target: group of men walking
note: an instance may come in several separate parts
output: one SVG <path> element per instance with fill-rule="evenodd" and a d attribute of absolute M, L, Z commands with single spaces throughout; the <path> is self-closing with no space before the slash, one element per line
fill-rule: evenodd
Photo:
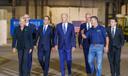
<path fill-rule="evenodd" d="M 14 31 L 13 40 L 12 44 L 13 52 L 16 52 L 16 48 L 17 48 L 19 63 L 19 76 L 30 76 L 31 69 L 32 65 L 32 55 L 34 48 L 36 45 L 37 43 L 38 55 L 38 59 L 44 74 L 42 75 L 47 76 L 48 76 L 49 66 L 50 60 L 50 56 L 51 50 L 58 50 L 59 56 L 61 76 L 66 76 L 65 73 L 65 63 L 67 64 L 68 76 L 72 76 L 72 51 L 74 51 L 76 47 L 76 37 L 74 28 L 73 24 L 68 22 L 68 14 L 64 13 L 61 16 L 62 21 L 59 24 L 58 23 L 54 29 L 50 24 L 50 18 L 49 16 L 45 16 L 43 20 L 44 20 L 44 22 L 37 30 L 36 28 L 33 24 L 29 23 L 30 18 L 27 14 L 20 18 L 20 22 L 18 27 L 16 27 Z M 113 76 L 120 76 L 120 61 L 121 47 L 122 47 L 124 43 L 124 39 L 123 34 L 120 28 L 117 27 L 117 21 L 115 18 L 111 18 L 110 21 L 110 27 L 106 28 L 98 23 L 100 22 L 96 16 L 90 16 L 92 15 L 88 13 L 85 15 L 86 21 L 86 22 L 82 24 L 81 23 L 79 35 L 78 37 L 79 47 L 84 49 L 83 50 L 84 56 L 86 69 L 85 69 L 87 74 L 90 75 L 94 76 L 96 73 L 96 76 L 101 76 L 102 72 L 102 64 L 103 56 L 104 52 L 108 54 L 109 62 L 110 62 L 111 74 Z M 96 58 L 96 67 L 93 65 L 95 65 L 94 62 Z"/>

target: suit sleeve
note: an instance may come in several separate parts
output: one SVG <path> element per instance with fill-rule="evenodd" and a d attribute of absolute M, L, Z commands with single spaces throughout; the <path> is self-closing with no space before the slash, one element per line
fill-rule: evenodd
<path fill-rule="evenodd" d="M 80 29 L 78 37 L 78 42 L 80 46 L 82 43 L 82 34 L 81 36 L 82 25 L 80 25 Z"/>
<path fill-rule="evenodd" d="M 35 25 L 33 25 L 33 27 L 32 36 L 34 45 L 36 45 L 36 42 L 37 30 Z"/>
<path fill-rule="evenodd" d="M 125 42 L 124 36 L 122 30 L 120 28 L 120 34 L 121 46 L 123 46 Z"/>
<path fill-rule="evenodd" d="M 14 31 L 14 33 L 12 37 L 12 48 L 16 48 L 17 42 L 17 34 L 16 36 L 17 32 L 16 34 L 17 28 L 15 28 Z"/>
<path fill-rule="evenodd" d="M 71 38 L 72 42 L 72 47 L 76 47 L 76 37 L 74 27 L 72 24 L 73 29 L 72 27 L 72 40 Z"/>
<path fill-rule="evenodd" d="M 33 49 L 33 37 L 31 33 L 31 29 L 29 29 L 30 31 L 28 32 L 30 32 L 29 36 L 30 44 L 30 49 Z"/>
<path fill-rule="evenodd" d="M 54 46 L 57 45 L 58 45 L 58 26 L 57 24 L 54 32 Z"/>
<path fill-rule="evenodd" d="M 107 36 L 108 38 L 107 28 L 104 28 L 103 26 L 102 33 L 105 40 L 106 40 Z"/>
<path fill-rule="evenodd" d="M 51 46 L 54 47 L 54 34 L 55 36 L 54 31 L 54 27 L 51 27 Z"/>
<path fill-rule="evenodd" d="M 91 29 L 90 29 L 86 32 L 85 33 L 86 36 L 89 40 L 91 37 Z"/>
<path fill-rule="evenodd" d="M 40 26 L 38 30 L 36 30 L 36 35 L 35 44 L 35 46 L 38 40 L 40 35 L 40 29 L 41 31 L 40 27 L 41 28 Z"/>

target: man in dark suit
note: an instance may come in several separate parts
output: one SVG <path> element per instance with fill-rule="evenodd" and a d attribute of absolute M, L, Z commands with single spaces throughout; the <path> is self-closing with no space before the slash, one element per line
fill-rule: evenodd
<path fill-rule="evenodd" d="M 36 40 L 37 30 L 35 25 L 30 23 L 29 20 L 30 22 L 30 16 L 27 14 L 25 14 L 24 17 L 26 21 L 26 26 L 30 28 L 32 36 L 34 48 L 36 45 Z M 34 49 L 33 47 L 31 54 L 29 54 L 29 63 L 30 61 L 29 66 L 30 71 L 31 70 L 32 64 L 32 54 Z"/>
<path fill-rule="evenodd" d="M 50 17 L 49 16 L 45 16 L 44 19 L 44 25 L 39 27 L 37 37 L 37 41 L 39 38 L 38 47 L 38 59 L 43 71 L 44 71 L 44 76 L 48 76 L 49 67 L 50 55 L 53 45 L 54 40 L 53 39 L 53 30 L 51 26 L 49 25 L 50 19 Z"/>
<path fill-rule="evenodd" d="M 27 14 L 25 14 L 24 17 L 26 21 L 26 26 L 30 27 L 32 34 L 33 40 L 33 44 L 36 45 L 36 41 L 37 29 L 35 25 L 29 22 L 30 20 L 30 16 Z"/>
<path fill-rule="evenodd" d="M 76 46 L 76 40 L 74 28 L 73 24 L 69 23 L 68 20 L 68 15 L 65 13 L 61 15 L 62 21 L 62 22 L 56 25 L 55 34 L 54 42 L 56 50 L 58 50 L 59 54 L 60 62 L 61 76 L 65 76 L 65 61 L 67 63 L 68 75 L 69 76 L 71 76 L 71 72 L 72 58 L 72 51 L 74 51 Z"/>
<path fill-rule="evenodd" d="M 25 25 L 26 22 L 24 18 L 22 16 L 20 19 L 20 26 L 16 27 L 14 31 L 13 40 L 12 44 L 13 52 L 16 52 L 16 47 L 18 51 L 19 66 L 19 73 L 20 71 L 19 76 L 30 76 L 30 72 L 29 65 L 30 61 L 29 63 L 29 57 L 28 57 L 31 52 L 32 52 L 33 45 L 32 40 L 32 36 L 30 28 Z"/>
<path fill-rule="evenodd" d="M 86 70 L 87 74 L 90 74 L 91 72 L 90 67 L 88 61 L 89 45 L 91 45 L 89 43 L 89 39 L 83 39 L 81 35 L 81 30 L 82 32 L 83 28 L 85 33 L 92 27 L 90 19 L 91 15 L 90 13 L 86 13 L 85 18 L 86 18 L 86 22 L 80 25 L 80 29 L 78 39 L 80 49 L 81 48 L 83 48 L 84 57 L 85 61 Z"/>
<path fill-rule="evenodd" d="M 117 27 L 117 19 L 115 18 L 111 18 L 110 21 L 110 28 L 109 26 L 107 30 L 109 38 L 110 39 L 109 42 L 110 43 L 109 46 L 108 58 L 109 58 L 111 72 L 111 76 L 120 76 L 120 60 L 121 52 L 121 48 L 124 44 L 124 37 L 121 29 Z"/>

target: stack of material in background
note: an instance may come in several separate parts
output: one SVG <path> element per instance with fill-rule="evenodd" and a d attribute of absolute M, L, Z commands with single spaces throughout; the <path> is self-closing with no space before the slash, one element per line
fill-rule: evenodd
<path fill-rule="evenodd" d="M 7 43 L 7 11 L 3 9 L 0 9 L 0 47 L 2 45 L 6 45 Z"/>

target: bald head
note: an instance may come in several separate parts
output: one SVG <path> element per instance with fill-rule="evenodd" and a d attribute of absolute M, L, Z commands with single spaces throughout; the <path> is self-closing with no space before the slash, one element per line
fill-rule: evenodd
<path fill-rule="evenodd" d="M 62 13 L 61 16 L 62 22 L 64 23 L 68 22 L 68 14 L 66 13 Z"/>

